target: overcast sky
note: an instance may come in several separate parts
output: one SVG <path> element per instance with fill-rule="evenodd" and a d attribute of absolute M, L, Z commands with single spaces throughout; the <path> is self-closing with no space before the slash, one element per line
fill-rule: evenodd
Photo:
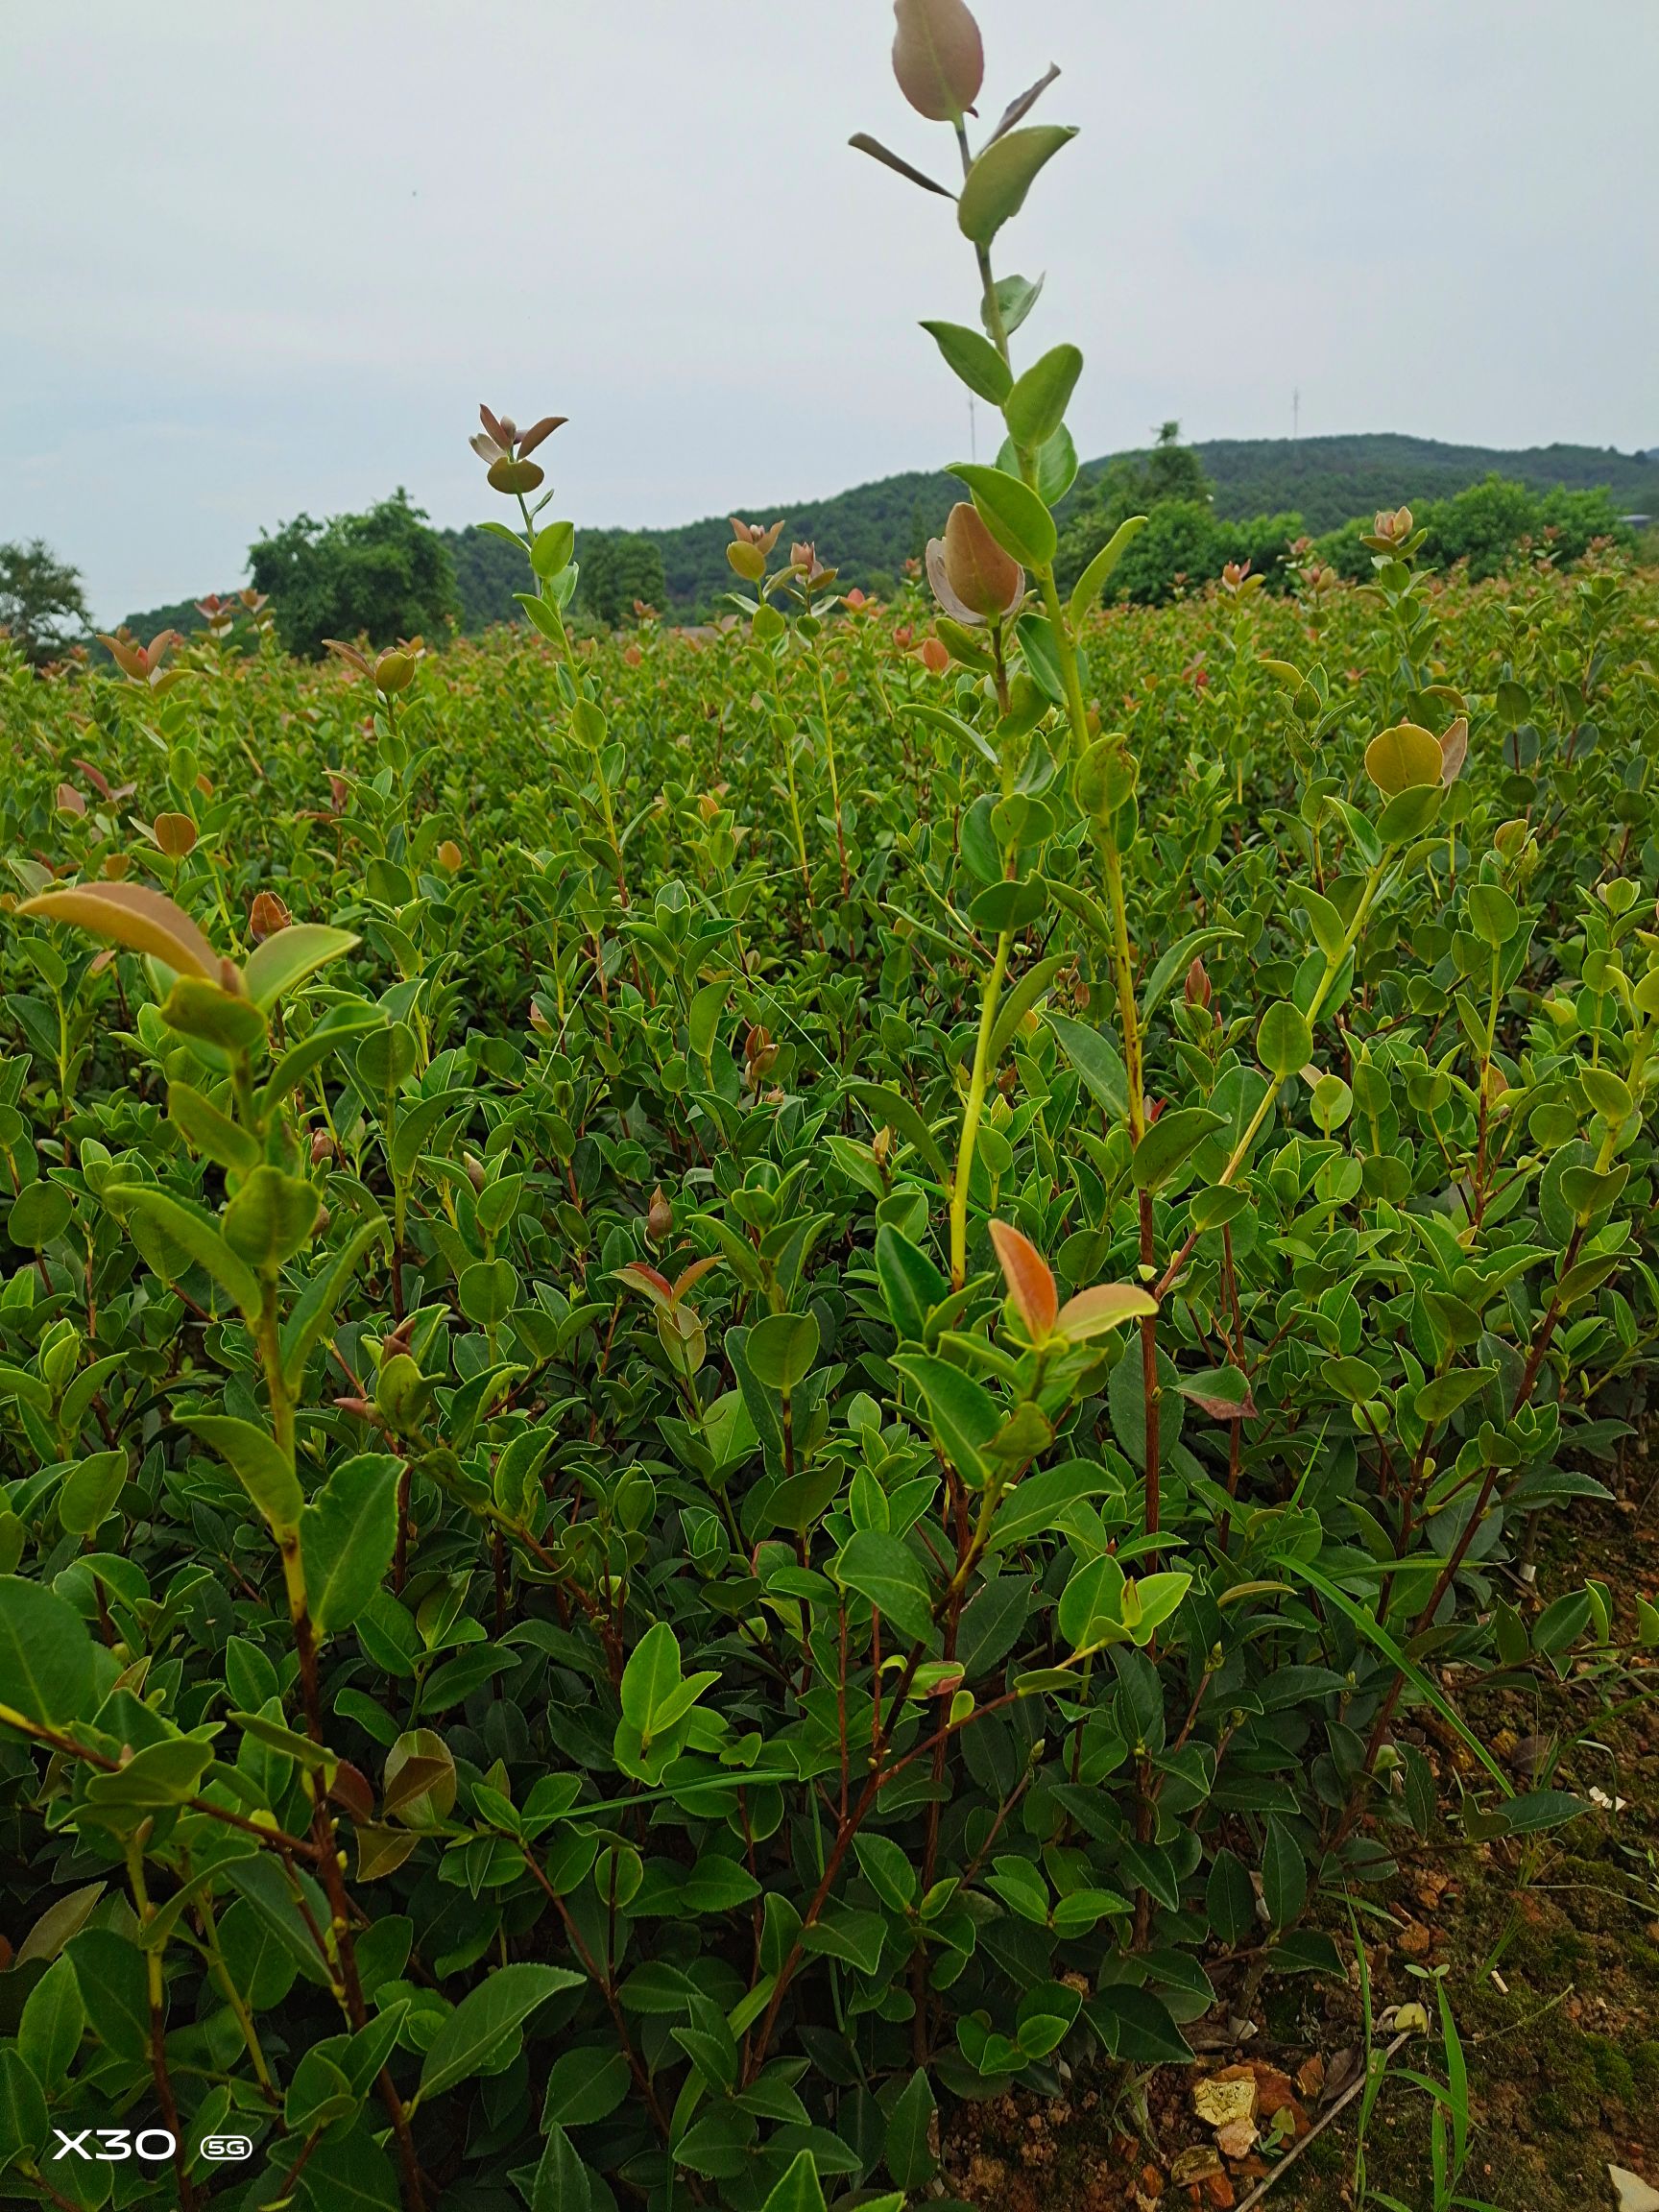
<path fill-rule="evenodd" d="M 480 397 L 526 421 L 547 410 L 572 419 L 542 454 L 565 512 L 582 523 L 637 525 L 765 508 L 965 454 L 966 404 L 915 319 L 974 319 L 973 263 L 949 208 L 846 148 L 858 128 L 948 173 L 950 135 L 906 108 L 888 70 L 888 0 L 328 0 L 209 9 L 197 0 L 8 0 L 0 75 L 0 165 L 8 215 L 0 291 L 0 539 L 39 534 L 83 569 L 98 618 L 241 582 L 249 541 L 303 509 L 319 516 L 369 503 L 401 482 L 441 524 L 486 517 L 494 503 L 466 445 Z M 1659 0 L 979 0 L 988 58 L 986 121 L 1052 59 L 1065 69 L 1040 112 L 1084 131 L 1038 184 L 998 262 L 1049 276 L 1025 347 L 1076 338 L 1088 358 L 1071 422 L 1086 455 L 1142 442 L 1169 414 L 1194 438 L 1288 434 L 1296 387 L 1304 434 L 1387 429 L 1482 444 L 1659 445 Z"/>

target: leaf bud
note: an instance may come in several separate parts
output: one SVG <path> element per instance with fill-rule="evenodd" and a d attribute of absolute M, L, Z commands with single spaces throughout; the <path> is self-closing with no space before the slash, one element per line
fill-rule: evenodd
<path fill-rule="evenodd" d="M 660 1243 L 671 1231 L 673 1224 L 672 1205 L 663 1192 L 660 1183 L 654 1190 L 648 1208 L 646 1219 L 647 1233 L 653 1242 Z"/>
<path fill-rule="evenodd" d="M 997 541 L 972 504 L 959 501 L 950 512 L 943 538 L 930 541 L 926 552 L 927 574 L 936 597 L 948 614 L 968 625 L 1012 614 L 1024 594 L 1024 571 Z"/>
<path fill-rule="evenodd" d="M 417 1425 L 422 1416 L 430 1394 L 430 1386 L 414 1358 L 405 1352 L 382 1361 L 375 1386 L 375 1405 L 380 1412 L 393 1427 L 409 1428 Z"/>
<path fill-rule="evenodd" d="M 253 942 L 258 945 L 292 925 L 292 915 L 282 900 L 271 891 L 261 891 L 254 897 L 250 909 L 249 929 Z"/>
<path fill-rule="evenodd" d="M 892 53 L 893 71 L 905 98 L 917 111 L 929 120 L 956 122 L 977 98 L 983 79 L 983 49 L 978 26 L 963 0 L 895 0 L 896 34 Z"/>

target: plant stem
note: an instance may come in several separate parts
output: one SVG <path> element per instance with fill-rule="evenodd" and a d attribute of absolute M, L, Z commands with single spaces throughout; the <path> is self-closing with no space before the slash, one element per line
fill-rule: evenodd
<path fill-rule="evenodd" d="M 984 985 L 974 1064 L 951 1187 L 950 1218 L 951 1287 L 960 1289 L 966 1278 L 967 1214 L 972 1166 L 990 1075 L 991 1041 L 1013 933 L 1006 928 L 998 933 L 992 968 Z"/>

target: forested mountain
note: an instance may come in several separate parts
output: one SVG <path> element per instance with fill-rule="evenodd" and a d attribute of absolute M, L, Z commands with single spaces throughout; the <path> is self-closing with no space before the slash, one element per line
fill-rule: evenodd
<path fill-rule="evenodd" d="M 1608 488 L 1623 511 L 1659 515 L 1659 453 L 1623 454 L 1619 450 L 1563 444 L 1511 450 L 1457 445 L 1393 433 L 1302 439 L 1224 440 L 1202 443 L 1195 447 L 1215 488 L 1215 509 L 1231 519 L 1295 509 L 1311 533 L 1321 533 L 1382 506 L 1453 494 L 1494 474 L 1541 490 Z"/>
<path fill-rule="evenodd" d="M 1303 439 L 1227 440 L 1199 443 L 1195 450 L 1214 489 L 1214 511 L 1230 520 L 1296 512 L 1310 534 L 1323 533 L 1385 505 L 1448 496 L 1494 474 L 1539 489 L 1607 487 L 1623 511 L 1659 516 L 1659 459 L 1570 444 L 1518 450 L 1490 449 L 1386 433 Z M 963 488 L 945 471 L 909 471 L 815 499 L 774 501 L 753 508 L 747 518 L 768 522 L 782 516 L 787 538 L 810 541 L 847 583 L 886 589 L 907 558 L 919 555 Z M 669 607 L 675 613 L 708 610 L 733 582 L 723 550 L 732 538 L 728 518 L 722 516 L 637 533 L 661 548 Z M 468 607 L 468 623 L 514 615 L 511 589 L 521 588 L 520 576 L 493 603 Z M 474 533 L 448 534 L 466 591 L 464 544 Z M 1105 456 L 1083 465 L 1079 490 L 1117 457 Z M 490 563 L 494 558 L 486 540 L 480 549 Z"/>
<path fill-rule="evenodd" d="M 1216 440 L 1194 447 L 1214 491 L 1214 512 L 1226 520 L 1296 514 L 1309 534 L 1324 533 L 1382 507 L 1450 496 L 1495 474 L 1536 490 L 1607 488 L 1621 512 L 1659 517 L 1659 446 L 1644 454 L 1565 444 L 1513 450 L 1456 445 L 1392 432 L 1301 439 Z M 786 539 L 810 541 L 847 584 L 888 591 L 906 559 L 919 555 L 963 488 L 948 472 L 908 471 L 817 498 L 766 502 L 751 510 L 748 519 L 784 519 Z M 604 620 L 625 619 L 635 596 L 656 602 L 660 555 L 662 611 L 681 617 L 709 611 L 733 582 L 723 551 L 732 534 L 723 515 L 664 528 L 627 532 L 584 529 L 577 550 L 588 575 L 584 600 Z M 440 532 L 453 561 L 464 629 L 520 616 L 512 594 L 525 586 L 525 566 L 510 546 L 469 527 Z M 130 616 L 132 629 L 147 636 L 167 622 L 193 629 L 193 609 L 186 605 Z M 1073 501 L 1102 470 L 1127 456 L 1105 456 L 1083 465 Z"/>

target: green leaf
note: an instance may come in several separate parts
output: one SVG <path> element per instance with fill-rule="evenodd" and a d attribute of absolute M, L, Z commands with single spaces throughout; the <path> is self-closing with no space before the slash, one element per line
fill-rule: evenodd
<path fill-rule="evenodd" d="M 56 2094 L 66 2080 L 86 2030 L 86 2013 L 72 1961 L 66 1957 L 59 1957 L 30 1991 L 24 2003 L 17 2030 L 18 2052 L 38 2082 L 45 2089 Z"/>
<path fill-rule="evenodd" d="M 567 519 L 552 522 L 537 531 L 530 551 L 531 565 L 539 578 L 547 582 L 562 573 L 569 565 L 575 553 L 575 525 Z"/>
<path fill-rule="evenodd" d="M 994 405 L 1000 406 L 1009 395 L 1013 380 L 1011 371 L 994 345 L 985 337 L 971 328 L 947 322 L 924 320 L 921 325 L 934 340 L 949 368 L 969 389 Z"/>
<path fill-rule="evenodd" d="M 672 1629 L 662 1621 L 654 1623 L 633 1651 L 622 1675 L 620 1694 L 623 1719 L 645 1739 L 665 1734 L 676 1725 L 717 1676 L 713 1671 L 700 1671 L 683 1679 L 680 1650 Z"/>
<path fill-rule="evenodd" d="M 955 1470 L 971 1487 L 983 1487 L 990 1473 L 986 1451 L 1002 1425 L 1002 1413 L 988 1390 L 973 1377 L 947 1360 L 921 1353 L 897 1355 L 893 1365 L 921 1390 L 937 1440 Z"/>
<path fill-rule="evenodd" d="M 12 1241 L 39 1253 L 58 1239 L 68 1226 L 73 1210 L 70 1194 L 56 1183 L 42 1180 L 29 1185 L 10 1207 L 7 1217 L 7 1231 Z"/>
<path fill-rule="evenodd" d="M 1137 1190 L 1155 1190 L 1166 1184 L 1207 1136 L 1223 1126 L 1223 1118 L 1204 1107 L 1188 1107 L 1166 1112 L 1152 1124 L 1134 1151 L 1131 1176 Z"/>
<path fill-rule="evenodd" d="M 1537 1833 L 1562 1825 L 1584 1815 L 1592 1809 L 1587 1801 L 1569 1792 L 1551 1790 L 1543 1790 L 1520 1793 L 1499 1809 L 1504 1834 L 1515 1835 Z"/>
<path fill-rule="evenodd" d="M 376 1244 L 390 1244 L 392 1232 L 384 1216 L 375 1210 L 336 1253 L 329 1255 L 293 1305 L 281 1331 L 281 1354 L 285 1380 L 290 1390 L 298 1393 L 308 1357 L 330 1323 L 365 1255 Z"/>
<path fill-rule="evenodd" d="M 580 1984 L 583 1976 L 564 1968 L 520 1961 L 494 1968 L 482 1984 L 469 1993 L 445 2019 L 426 2052 L 418 2089 L 425 2103 L 465 2079 L 504 2072 L 521 2049 L 523 2021 L 550 1995 Z"/>
<path fill-rule="evenodd" d="M 110 1928 L 84 1929 L 69 1944 L 66 1954 L 74 1968 L 87 2020 L 96 2037 L 116 2059 L 149 2064 L 151 2025 L 146 1965 L 142 1953 L 129 1936 Z"/>
<path fill-rule="evenodd" d="M 989 245 L 1005 223 L 1020 211 L 1032 182 L 1045 165 L 1077 133 L 1073 127 L 1035 126 L 1011 132 L 988 145 L 971 166 L 958 200 L 958 224 L 963 235 L 981 248 Z"/>
<path fill-rule="evenodd" d="M 561 2125 L 549 2127 L 531 2190 L 531 2212 L 590 2212 L 591 2191 L 589 2170 Z"/>
<path fill-rule="evenodd" d="M 1282 1930 L 1297 1918 L 1306 1903 L 1308 1887 L 1307 1865 L 1300 1846 L 1286 1822 L 1277 1815 L 1270 1815 L 1266 1822 L 1266 1838 L 1262 1868 L 1263 1900 L 1272 1927 Z"/>
<path fill-rule="evenodd" d="M 1380 733 L 1366 747 L 1364 757 L 1366 774 L 1376 788 L 1386 797 L 1392 798 L 1410 788 L 1438 788 L 1444 764 L 1438 741 L 1429 732 L 1416 725 L 1405 723 Z"/>
<path fill-rule="evenodd" d="M 787 1399 L 811 1369 L 819 1350 L 821 1331 L 815 1314 L 775 1313 L 764 1316 L 751 1327 L 746 1343 L 746 1358 L 752 1372 L 762 1384 Z"/>
<path fill-rule="evenodd" d="M 928 1641 L 933 1633 L 931 1594 L 922 1567 L 904 1541 L 885 1532 L 865 1529 L 853 1535 L 830 1569 L 837 1582 L 866 1598 L 903 1638 L 912 1643 Z"/>
<path fill-rule="evenodd" d="M 850 146 L 867 155 L 929 193 L 948 198 L 955 197 L 946 187 L 925 174 L 867 133 L 860 132 L 853 134 L 849 140 Z"/>
<path fill-rule="evenodd" d="M 1329 960 L 1335 961 L 1343 957 L 1346 935 L 1346 926 L 1339 911 L 1333 902 L 1306 884 L 1297 884 L 1293 896 L 1293 902 L 1307 912 L 1316 942 Z"/>
<path fill-rule="evenodd" d="M 192 1412 L 179 1414 L 180 1424 L 226 1459 L 274 1533 L 279 1535 L 299 1527 L 303 1506 L 303 1496 L 293 1465 L 267 1431 L 249 1422 L 228 1416 Z"/>
<path fill-rule="evenodd" d="M 265 1853 L 255 1853 L 252 1857 L 229 1863 L 225 1876 L 243 1900 L 263 1936 L 273 1939 L 295 1968 L 311 1983 L 325 1985 L 329 1978 L 301 1908 L 301 1902 L 315 1926 L 321 1929 L 328 1924 L 328 1908 L 320 1887 L 310 1875 L 297 1868 L 291 1885 L 284 1867 Z M 88 1992 L 88 2009 L 96 2032 L 102 2032 L 101 2016 Z"/>
<path fill-rule="evenodd" d="M 855 1081 L 845 1084 L 845 1094 L 856 1099 L 871 1115 L 877 1125 L 890 1126 L 898 1137 L 911 1144 L 941 1185 L 950 1183 L 950 1172 L 937 1140 L 913 1105 L 896 1090 L 870 1082 Z"/>
<path fill-rule="evenodd" d="M 1004 419 L 1019 447 L 1033 452 L 1060 428 L 1083 367 L 1083 354 L 1074 345 L 1063 344 L 1048 350 L 1020 375 L 1003 402 Z"/>
<path fill-rule="evenodd" d="M 322 1490 L 304 1506 L 301 1516 L 301 1554 L 308 1609 L 315 1633 L 321 1637 L 350 1622 L 371 1599 L 392 1560 L 397 1531 L 397 1489 L 401 1464 L 392 1454 L 368 1453 L 345 1461 L 334 1469 Z"/>
<path fill-rule="evenodd" d="M 37 1583 L 12 1575 L 0 1576 L 0 1703 L 36 1722 L 62 1730 L 86 1715 L 95 1695 L 94 1647 L 86 1623 L 68 1602 Z"/>
<path fill-rule="evenodd" d="M 267 1102 L 285 1097 L 297 1090 L 310 1072 L 343 1045 L 387 1026 L 385 1011 L 378 1006 L 365 1002 L 336 1005 L 321 1018 L 305 1037 L 290 1046 L 276 1064 L 261 1094 Z"/>
<path fill-rule="evenodd" d="M 300 2180 L 304 2201 L 314 2212 L 398 2212 L 401 2201 L 397 2177 L 391 2156 L 374 2140 L 362 2121 L 343 2133 L 332 2128 L 325 2134 L 302 2170 Z"/>
<path fill-rule="evenodd" d="M 883 1902 L 891 1910 L 902 1914 L 910 1911 L 918 1901 L 919 1880 L 910 1857 L 893 1838 L 866 1831 L 854 1839 L 854 1849 L 860 1869 Z"/>
<path fill-rule="evenodd" d="M 1230 1849 L 1222 1846 L 1214 1859 L 1207 1881 L 1206 1907 L 1214 1935 L 1226 1946 L 1237 1947 L 1254 1936 L 1257 1926 L 1254 1890 L 1248 1872 L 1241 1860 Z"/>
<path fill-rule="evenodd" d="M 1190 2064 L 1193 2055 L 1165 2004 L 1149 1990 L 1119 1984 L 1102 1984 L 1084 2008 L 1110 2056 L 1141 2064 Z"/>
<path fill-rule="evenodd" d="M 320 924 L 294 924 L 276 932 L 256 948 L 246 964 L 244 978 L 248 993 L 257 1006 L 266 1011 L 307 975 L 350 950 L 359 941 L 355 934 Z"/>
<path fill-rule="evenodd" d="M 124 1828 L 134 1824 L 120 1815 L 182 1804 L 197 1792 L 213 1757 L 211 1745 L 192 1738 L 170 1736 L 140 1745 L 117 1771 L 92 1773 L 83 1785 L 87 1807 L 114 1818 L 114 1824 Z"/>
<path fill-rule="evenodd" d="M 826 2203 L 813 2157 L 808 2150 L 798 2152 L 781 2179 L 766 2198 L 760 2212 L 826 2212 Z"/>
<path fill-rule="evenodd" d="M 990 765 L 998 766 L 998 754 L 984 734 L 959 715 L 938 707 L 919 702 L 904 702 L 897 709 L 943 732 L 965 744 Z"/>
<path fill-rule="evenodd" d="M 1149 517 L 1134 515 L 1121 522 L 1109 540 L 1092 558 L 1073 589 L 1070 604 L 1070 616 L 1074 631 L 1085 621 L 1133 540 L 1147 524 Z"/>
<path fill-rule="evenodd" d="M 986 465 L 953 463 L 949 470 L 968 486 L 977 512 L 1000 545 L 1026 567 L 1043 567 L 1052 561 L 1058 541 L 1054 519 L 1039 495 L 1018 477 Z"/>
<path fill-rule="evenodd" d="M 224 1240 L 238 1258 L 261 1273 L 271 1275 L 313 1239 L 321 1202 L 316 1188 L 303 1176 L 291 1175 L 269 1164 L 259 1164 L 243 1180 L 222 1215 Z"/>
<path fill-rule="evenodd" d="M 1470 1398 L 1495 1379 L 1497 1371 L 1492 1365 L 1451 1370 L 1425 1382 L 1416 1392 L 1412 1407 L 1417 1418 L 1427 1424 L 1436 1424 L 1444 1421 Z"/>
<path fill-rule="evenodd" d="M 1176 979 L 1185 977 L 1194 956 L 1210 944 L 1239 941 L 1239 932 L 1226 926 L 1212 925 L 1187 933 L 1167 949 L 1155 965 L 1143 990 L 1141 1010 L 1142 1022 L 1148 1022 Z"/>
<path fill-rule="evenodd" d="M 1073 1570 L 1062 1594 L 1055 1620 L 1062 1637 L 1075 1651 L 1100 1643 L 1121 1624 L 1125 1577 L 1117 1558 L 1103 1553 Z"/>
<path fill-rule="evenodd" d="M 203 1094 L 182 1081 L 170 1082 L 167 1108 L 169 1119 L 178 1127 L 190 1146 L 222 1166 L 245 1174 L 257 1166 L 261 1156 L 257 1140 L 216 1107 Z"/>
<path fill-rule="evenodd" d="M 1047 616 L 1028 611 L 1018 617 L 1015 628 L 1026 669 L 1040 689 L 1052 705 L 1062 708 L 1066 703 L 1064 673 L 1055 634 Z"/>
<path fill-rule="evenodd" d="M 397 1128 L 388 1147 L 388 1163 L 396 1177 L 411 1177 L 422 1152 L 448 1116 L 469 1112 L 471 1100 L 446 1093 L 422 1098 L 399 1112 Z"/>
<path fill-rule="evenodd" d="M 1019 880 L 1002 880 L 992 883 L 976 895 L 968 907 L 969 918 L 975 927 L 989 934 L 1012 932 L 1028 926 L 1044 913 L 1047 898 L 1046 886 L 1042 877 L 1034 874 Z"/>
<path fill-rule="evenodd" d="M 1470 885 L 1466 894 L 1470 922 L 1475 933 L 1495 950 L 1500 949 L 1514 936 L 1520 925 L 1520 910 L 1514 899 L 1501 885 L 1476 881 Z"/>
<path fill-rule="evenodd" d="M 1178 1609 L 1191 1586 L 1192 1576 L 1185 1572 L 1169 1571 L 1155 1573 L 1125 1582 L 1122 1598 L 1122 1617 L 1135 1644 L 1144 1647 L 1159 1626 Z"/>
<path fill-rule="evenodd" d="M 231 1248 L 214 1222 L 152 1186 L 121 1185 L 118 1201 L 122 1210 L 138 1213 L 204 1270 L 225 1289 L 250 1322 L 256 1324 L 261 1307 L 261 1290 L 254 1273 Z"/>
<path fill-rule="evenodd" d="M 1045 276 L 1041 275 L 1033 280 L 1015 274 L 996 281 L 991 296 L 982 297 L 980 303 L 980 321 L 989 333 L 994 328 L 993 301 L 1005 337 L 1012 337 L 1022 325 L 1035 306 L 1044 289 Z"/>
<path fill-rule="evenodd" d="M 513 597 L 523 611 L 534 628 L 555 644 L 562 644 L 562 628 L 557 611 L 538 592 L 514 592 Z"/>
<path fill-rule="evenodd" d="M 688 1040 L 692 1052 L 699 1061 L 708 1062 L 712 1054 L 721 1016 L 732 992 L 732 978 L 723 976 L 700 987 L 691 997 L 687 1022 Z"/>
<path fill-rule="evenodd" d="M 1028 1541 L 1031 1536 L 1054 1529 L 1068 1506 L 1097 1496 L 1120 1493 L 1123 1478 L 1098 1463 L 1078 1458 L 1024 1476 L 1002 1499 L 992 1524 L 991 1550 L 1010 1549 Z"/>
<path fill-rule="evenodd" d="M 1230 1409 L 1243 1410 L 1251 1402 L 1249 1380 L 1242 1370 L 1232 1365 L 1182 1375 L 1176 1386 L 1184 1398 L 1218 1418 L 1231 1418 Z"/>
<path fill-rule="evenodd" d="M 901 1343 L 923 1341 L 928 1314 L 949 1295 L 949 1280 L 930 1258 L 889 1222 L 880 1224 L 876 1235 L 874 1260 L 888 1314 Z"/>
<path fill-rule="evenodd" d="M 476 1261 L 463 1268 L 457 1283 L 457 1301 L 465 1317 L 481 1329 L 498 1328 L 515 1308 L 520 1286 L 517 1273 L 507 1260 Z"/>
<path fill-rule="evenodd" d="M 667 1622 L 655 1622 L 632 1651 L 623 1673 L 619 1694 L 623 1716 L 643 1733 L 649 1731 L 654 1712 L 667 1700 L 682 1680 L 682 1662 L 678 1643 Z"/>
<path fill-rule="evenodd" d="M 542 2109 L 542 2126 L 546 2128 L 592 2124 L 611 2115 L 630 2093 L 632 2079 L 625 2055 L 614 2047 L 585 2046 L 563 2052 L 554 2061 L 548 2076 Z"/>
<path fill-rule="evenodd" d="M 930 2146 L 930 2134 L 936 2115 L 936 2104 L 925 2070 L 918 2068 L 889 2108 L 884 2155 L 889 2175 L 903 2192 L 919 2190 L 931 2178 L 938 2166 Z"/>
<path fill-rule="evenodd" d="M 46 2144 L 50 2124 L 47 2104 L 40 2081 L 18 2048 L 0 2046 L 0 2172 L 20 2158 L 27 2158 L 33 2164 Z"/>
<path fill-rule="evenodd" d="M 65 1478 L 58 1497 L 59 1521 L 66 1532 L 85 1536 L 95 1531 L 109 1515 L 128 1479 L 128 1456 L 124 1450 L 97 1453 L 82 1460 Z"/>
<path fill-rule="evenodd" d="M 1021 1028 L 1025 1018 L 1061 970 L 1073 956 L 1069 953 L 1047 955 L 1027 971 L 1006 995 L 999 1009 L 990 1045 L 990 1064 L 995 1067 Z"/>
<path fill-rule="evenodd" d="M 228 1056 L 240 1052 L 256 1053 L 262 1050 L 267 1040 L 266 1017 L 251 998 L 222 987 L 217 981 L 205 981 L 187 975 L 179 975 L 160 1007 L 161 1019 L 180 1036 L 194 1039 Z M 228 1057 L 215 1065 L 229 1066 Z"/>
<path fill-rule="evenodd" d="M 1053 1030 L 1069 1061 L 1092 1095 L 1114 1122 L 1125 1120 L 1128 1113 L 1127 1074 L 1115 1042 L 1098 1029 L 1046 1008 L 1043 1018 Z"/>
<path fill-rule="evenodd" d="M 1260 1022 L 1257 1039 L 1258 1057 L 1264 1070 L 1277 1080 L 1285 1081 L 1310 1062 L 1313 1045 L 1311 1028 L 1306 1015 L 1290 1000 L 1281 1000 L 1269 1006 Z"/>

